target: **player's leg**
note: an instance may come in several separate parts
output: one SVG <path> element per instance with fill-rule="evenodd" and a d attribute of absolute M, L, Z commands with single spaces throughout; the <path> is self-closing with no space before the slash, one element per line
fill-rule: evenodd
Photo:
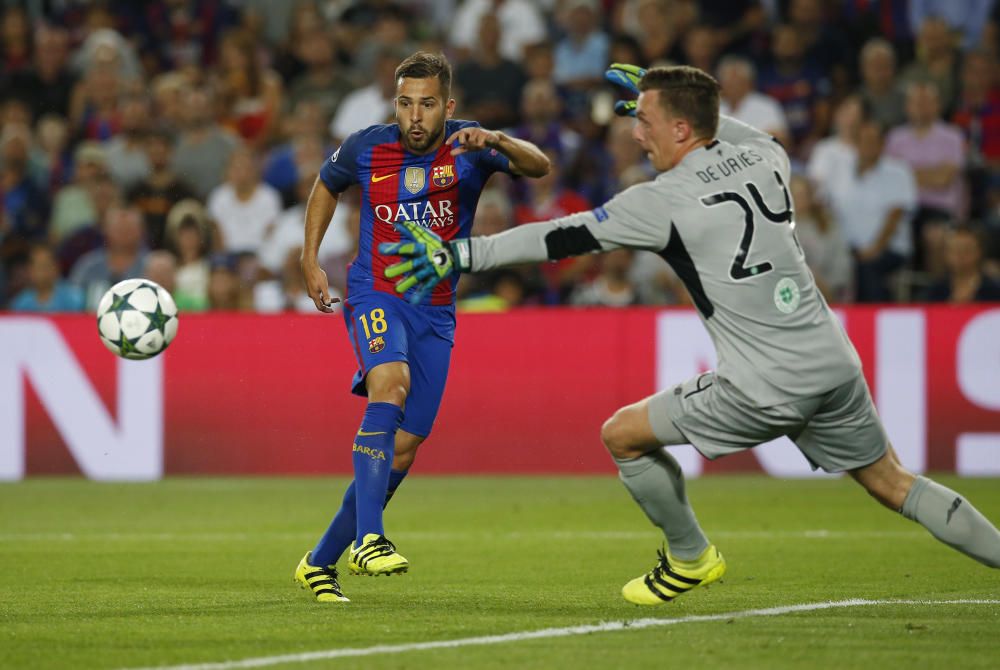
<path fill-rule="evenodd" d="M 397 311 L 399 301 L 389 296 L 362 292 L 351 296 L 344 304 L 344 317 L 350 343 L 358 362 L 358 369 L 352 381 L 352 393 L 368 398 L 369 402 L 360 428 L 353 441 L 352 452 L 356 476 L 345 492 L 341 506 L 330 525 L 313 550 L 304 556 L 295 572 L 295 578 L 304 587 L 310 588 L 319 601 L 347 601 L 340 592 L 335 564 L 346 547 L 358 537 L 358 515 L 363 516 L 369 526 L 381 526 L 381 511 L 394 478 L 389 471 L 394 459 L 395 436 L 409 389 L 409 375 L 406 362 L 408 342 L 406 324 Z M 397 474 L 395 485 L 403 478 Z"/>
<path fill-rule="evenodd" d="M 327 566 L 336 564 L 343 553 L 355 540 L 357 534 L 356 503 L 355 484 L 353 479 L 346 491 L 340 508 L 330 525 L 311 553 L 311 558 L 319 565 Z M 406 476 L 415 456 L 417 449 L 424 439 L 400 429 L 396 435 L 394 455 L 383 506 L 386 507 Z"/>
<path fill-rule="evenodd" d="M 619 469 L 621 480 L 652 523 L 661 529 L 667 541 L 668 552 L 658 552 L 658 562 L 650 572 L 632 580 L 623 587 L 622 594 L 630 602 L 647 605 L 662 604 L 699 585 L 706 585 L 719 579 L 725 573 L 725 562 L 718 550 L 709 542 L 699 525 L 687 498 L 681 467 L 663 445 L 688 444 L 685 437 L 666 414 L 662 393 L 618 410 L 602 427 L 601 437 Z"/>
<path fill-rule="evenodd" d="M 954 491 L 928 478 L 914 475 L 903 467 L 890 446 L 887 452 L 872 464 L 850 471 L 851 475 L 877 500 L 887 507 L 922 525 L 937 539 L 989 567 L 1000 568 L 1000 531 L 967 500 Z"/>
<path fill-rule="evenodd" d="M 684 561 L 695 560 L 708 548 L 709 542 L 699 525 L 687 498 L 683 474 L 676 460 L 663 445 L 686 445 L 688 441 L 666 416 L 658 436 L 654 431 L 650 419 L 650 397 L 618 410 L 602 427 L 601 438 L 618 467 L 621 480 L 652 523 L 664 531 L 671 557 Z"/>
<path fill-rule="evenodd" d="M 831 391 L 822 400 L 800 434 L 792 438 L 811 462 L 829 472 L 846 471 L 883 505 L 922 525 L 939 540 L 991 567 L 1000 567 L 1000 533 L 979 511 L 957 493 L 927 478 L 915 476 L 904 468 L 891 446 L 875 408 L 863 377 L 859 374 L 856 378 Z"/>
<path fill-rule="evenodd" d="M 408 363 L 398 361 L 381 364 L 371 369 L 365 381 L 369 400 L 365 415 L 352 447 L 355 478 L 356 516 L 356 530 L 355 541 L 350 555 L 349 568 L 353 574 L 373 575 L 402 573 L 408 569 L 408 562 L 396 550 L 394 545 L 384 536 L 383 511 L 390 482 L 398 429 L 403 417 L 403 409 L 410 391 L 410 372 Z M 398 472 L 397 480 L 402 481 Z"/>

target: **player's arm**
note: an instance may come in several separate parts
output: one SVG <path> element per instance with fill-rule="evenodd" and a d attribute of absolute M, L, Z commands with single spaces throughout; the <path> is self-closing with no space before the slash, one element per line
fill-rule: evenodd
<path fill-rule="evenodd" d="M 319 311 L 332 312 L 334 303 L 339 302 L 339 298 L 331 298 L 329 294 L 328 277 L 319 264 L 318 255 L 319 248 L 337 206 L 338 196 L 330 192 L 324 183 L 317 177 L 307 202 L 305 214 L 305 227 L 304 242 L 300 263 L 306 290 Z"/>
<path fill-rule="evenodd" d="M 663 196 L 657 194 L 658 187 L 655 182 L 635 186 L 616 196 L 603 207 L 590 211 L 539 223 L 523 225 L 500 234 L 444 241 L 432 232 L 409 221 L 397 223 L 404 241 L 399 243 L 380 244 L 379 251 L 384 255 L 401 256 L 403 260 L 386 268 L 386 277 L 401 278 L 395 289 L 402 293 L 416 286 L 420 289 L 412 299 L 417 302 L 439 282 L 456 272 L 480 272 L 514 264 L 559 260 L 567 257 L 607 251 L 623 247 L 638 249 L 662 250 L 669 241 L 669 219 L 664 213 Z"/>
<path fill-rule="evenodd" d="M 525 225 L 494 235 L 468 238 L 468 267 L 460 267 L 460 271 L 479 272 L 518 263 L 561 260 L 568 257 L 614 250 L 620 248 L 642 249 L 658 251 L 666 247 L 669 240 L 669 218 L 664 212 L 664 196 L 657 191 L 663 187 L 653 182 L 635 186 L 617 195 L 602 207 L 545 222 Z"/>
<path fill-rule="evenodd" d="M 304 241 L 300 264 L 306 289 L 318 310 L 332 313 L 334 303 L 339 302 L 339 298 L 331 298 L 329 294 L 328 278 L 324 270 L 320 267 L 318 258 L 319 248 L 337 206 L 339 194 L 350 185 L 357 182 L 357 168 L 356 156 L 359 140 L 356 133 L 347 138 L 341 146 L 323 165 L 312 189 L 306 205 Z"/>
<path fill-rule="evenodd" d="M 540 177 L 548 174 L 551 166 L 548 157 L 533 143 L 512 137 L 500 131 L 492 131 L 476 126 L 467 126 L 456 131 L 444 142 L 449 145 L 457 141 L 459 145 L 451 151 L 451 155 L 459 155 L 463 153 L 493 149 L 509 159 L 511 173 L 531 177 Z"/>

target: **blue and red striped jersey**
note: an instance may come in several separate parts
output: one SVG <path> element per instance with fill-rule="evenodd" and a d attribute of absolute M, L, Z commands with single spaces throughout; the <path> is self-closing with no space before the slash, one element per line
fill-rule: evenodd
<path fill-rule="evenodd" d="M 509 159 L 493 149 L 450 156 L 453 145 L 442 145 L 435 153 L 420 155 L 409 153 L 400 141 L 400 131 L 397 124 L 376 125 L 350 135 L 323 165 L 319 176 L 331 193 L 338 194 L 354 183 L 361 187 L 361 209 L 358 253 L 348 269 L 348 293 L 369 288 L 395 294 L 393 281 L 386 279 L 382 273 L 387 265 L 398 260 L 381 256 L 377 251 L 379 243 L 400 241 L 400 235 L 391 223 L 402 220 L 416 221 L 446 240 L 470 235 L 477 203 L 486 181 L 496 171 L 510 172 Z M 437 285 L 423 304 L 450 305 L 454 304 L 456 276 Z M 479 126 L 475 121 L 448 120 L 444 132 L 446 138 L 461 128 Z"/>

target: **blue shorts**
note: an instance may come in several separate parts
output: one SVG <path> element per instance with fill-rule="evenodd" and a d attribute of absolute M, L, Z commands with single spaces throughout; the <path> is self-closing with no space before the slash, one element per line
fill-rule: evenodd
<path fill-rule="evenodd" d="M 365 378 L 372 368 L 384 363 L 401 361 L 408 364 L 410 372 L 410 388 L 400 429 L 424 438 L 429 435 L 440 406 L 449 367 L 455 329 L 454 306 L 412 306 L 404 299 L 379 291 L 360 291 L 351 294 L 344 303 L 343 312 L 349 336 L 359 367 L 352 380 L 352 393 L 367 397 Z"/>

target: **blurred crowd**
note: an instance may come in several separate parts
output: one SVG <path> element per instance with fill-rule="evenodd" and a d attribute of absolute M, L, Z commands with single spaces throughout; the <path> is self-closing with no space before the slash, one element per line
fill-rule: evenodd
<path fill-rule="evenodd" d="M 181 310 L 315 311 L 303 290 L 297 262 L 302 244 L 304 203 L 321 164 L 349 133 L 392 118 L 395 66 L 416 49 L 446 52 L 453 64 L 457 115 L 535 142 L 548 153 L 554 169 L 541 180 L 494 177 L 479 203 L 473 234 L 486 234 L 599 206 L 619 191 L 656 175 L 630 136 L 633 120 L 613 116 L 617 91 L 601 77 L 608 63 L 691 64 L 714 74 L 721 84 L 723 112 L 775 134 L 793 157 L 792 195 L 798 236 L 820 288 L 831 302 L 1000 301 L 1000 12 L 994 0 L 178 0 L 0 0 L 0 309 L 31 311 L 91 311 L 107 287 L 124 278 L 146 276 L 171 290 Z M 685 304 L 684 286 L 657 255 L 622 251 L 461 279 L 460 308 L 495 311 L 521 305 L 602 305 Z M 343 293 L 347 265 L 355 252 L 358 220 L 357 193 L 343 195 L 320 252 L 335 294 Z"/>

